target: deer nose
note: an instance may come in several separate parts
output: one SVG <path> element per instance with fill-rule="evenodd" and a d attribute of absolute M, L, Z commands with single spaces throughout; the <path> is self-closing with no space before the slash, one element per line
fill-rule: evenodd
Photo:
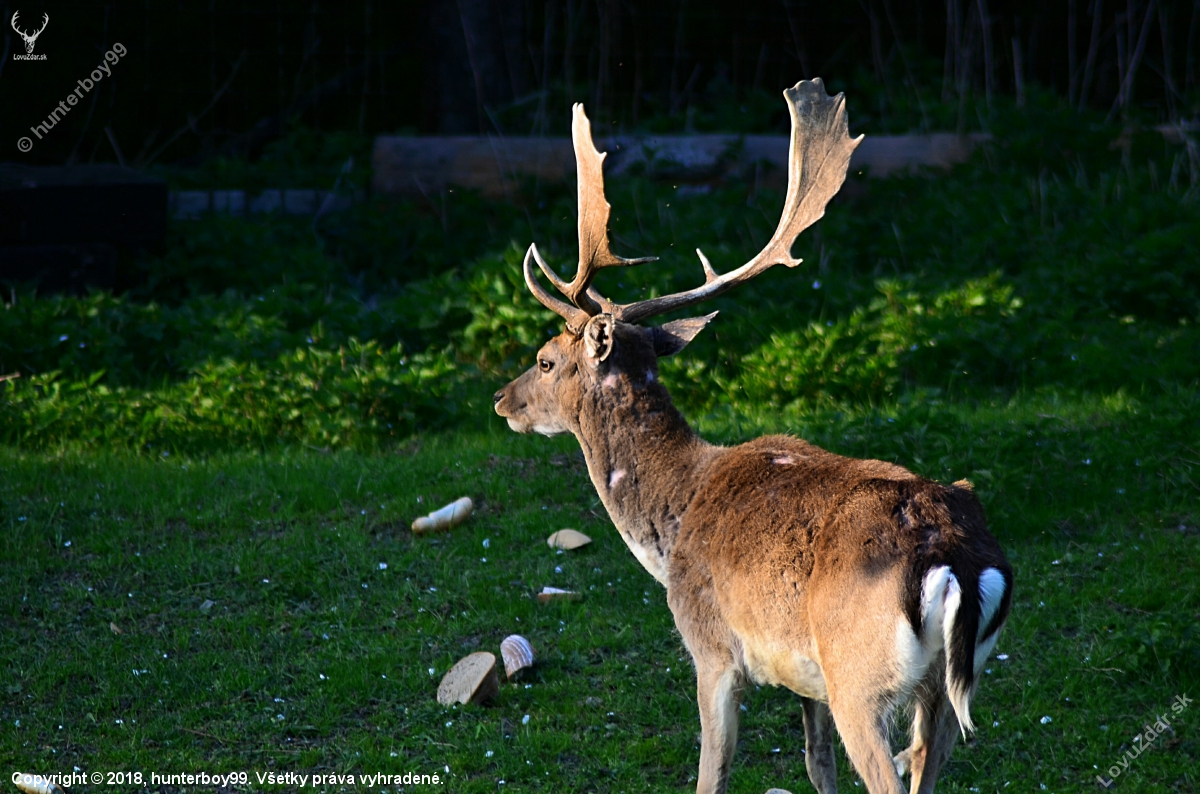
<path fill-rule="evenodd" d="M 504 390 L 502 389 L 496 392 L 493 396 L 493 401 L 494 405 L 499 403 L 503 399 L 504 395 Z"/>

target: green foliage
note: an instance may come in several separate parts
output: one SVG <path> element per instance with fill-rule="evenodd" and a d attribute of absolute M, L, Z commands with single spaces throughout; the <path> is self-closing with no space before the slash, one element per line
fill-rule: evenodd
<path fill-rule="evenodd" d="M 148 390 L 102 384 L 103 369 L 84 379 L 64 380 L 56 370 L 0 386 L 0 441 L 34 449 L 72 439 L 94 448 L 131 447 L 149 452 L 198 451 L 232 447 L 264 447 L 279 444 L 306 444 L 325 448 L 347 446 L 370 448 L 388 439 L 407 438 L 417 427 L 439 427 L 455 420 L 463 395 L 455 375 L 459 368 L 445 356 L 430 352 L 406 357 L 400 344 L 386 350 L 373 341 L 361 343 L 351 337 L 347 345 L 332 350 L 311 346 L 284 353 L 272 362 L 225 360 L 203 362 L 186 378 Z"/>
<path fill-rule="evenodd" d="M 502 377 L 524 368 L 532 354 L 553 334 L 559 332 L 562 319 L 543 307 L 532 295 L 524 282 L 521 266 L 524 253 L 512 246 L 503 256 L 481 262 L 479 268 L 464 285 L 470 319 L 462 333 L 460 347 L 462 354 L 486 372 Z"/>
<path fill-rule="evenodd" d="M 914 174 L 854 183 L 795 247 L 806 262 L 796 270 L 778 268 L 714 302 L 722 316 L 682 355 L 663 365 L 683 409 L 697 416 L 728 410 L 747 417 L 766 407 L 856 408 L 930 394 L 972 400 L 1050 389 L 1065 393 L 1169 392 L 1200 383 L 1200 195 L 1189 150 L 1103 124 L 1031 89 L 1025 109 L 999 107 L 990 118 L 996 141 L 950 174 Z M 181 431 L 145 430 L 139 410 L 112 409 L 105 443 L 140 447 L 158 433 L 170 443 L 211 449 L 252 439 L 371 447 L 450 420 L 416 408 L 394 409 L 392 425 L 361 425 L 357 399 L 321 407 L 331 416 L 316 423 L 249 432 L 230 397 L 205 385 L 210 374 L 230 367 L 264 383 L 255 400 L 277 400 L 279 417 L 307 399 L 292 373 L 306 357 L 350 346 L 356 340 L 445 362 L 436 393 L 484 395 L 528 365 L 537 346 L 562 326 L 529 295 L 519 269 L 525 246 L 535 240 L 552 264 L 567 272 L 574 257 L 574 207 L 570 188 L 529 186 L 500 202 L 456 190 L 410 203 L 376 199 L 319 220 L 214 217 L 172 224 L 169 250 L 136 263 L 124 276 L 134 287 L 123 293 L 39 298 L 19 289 L 0 315 L 0 373 L 25 373 L 8 390 L 22 400 L 16 423 L 41 415 L 29 400 L 50 400 L 55 421 L 8 429 L 9 437 L 37 447 L 98 438 L 84 421 L 67 420 L 77 395 L 105 392 L 104 405 L 135 401 L 190 416 L 191 386 L 223 406 L 184 442 Z M 734 180 L 697 190 L 626 175 L 609 183 L 614 248 L 627 255 L 660 255 L 656 264 L 600 273 L 599 290 L 622 302 L 698 284 L 700 268 L 687 252 L 699 245 L 720 270 L 735 267 L 754 255 L 773 232 L 782 198 L 780 191 Z M 329 166 L 349 143 L 313 138 L 298 130 L 267 161 Z"/>
<path fill-rule="evenodd" d="M 998 274 L 940 293 L 926 303 L 916 291 L 902 289 L 898 282 L 882 280 L 878 286 L 883 295 L 838 321 L 815 322 L 800 330 L 777 333 L 744 359 L 739 380 L 747 406 L 764 401 L 777 405 L 795 399 L 820 402 L 871 401 L 894 396 L 905 379 L 922 384 L 944 382 L 944 373 L 974 370 L 990 381 L 1005 380 L 1006 349 L 996 342 L 1007 337 L 1021 304 L 1010 286 L 1000 284 Z"/>

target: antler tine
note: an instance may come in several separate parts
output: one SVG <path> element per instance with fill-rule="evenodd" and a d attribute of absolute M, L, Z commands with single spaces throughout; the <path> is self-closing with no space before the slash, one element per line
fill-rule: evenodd
<path fill-rule="evenodd" d="M 572 138 L 577 162 L 578 184 L 578 219 L 579 261 L 575 277 L 569 282 L 560 277 L 542 258 L 535 245 L 531 246 L 525 257 L 523 268 L 527 285 L 539 302 L 564 318 L 569 328 L 579 332 L 589 317 L 602 313 L 611 313 L 616 305 L 599 294 L 591 285 L 597 270 L 605 267 L 634 265 L 655 261 L 657 257 L 626 259 L 611 253 L 607 230 L 611 208 L 605 197 L 602 166 L 606 154 L 597 151 L 592 138 L 589 121 L 581 103 L 573 105 Z M 557 290 L 568 298 L 573 306 L 553 297 L 539 283 L 531 265 L 532 259 Z"/>
<path fill-rule="evenodd" d="M 536 261 L 540 268 L 561 292 L 564 288 L 558 285 L 565 283 L 549 267 L 541 257 L 535 244 L 530 245 L 523 262 L 523 272 L 525 281 L 532 294 L 543 306 L 558 314 L 566 321 L 567 327 L 578 333 L 590 316 L 586 311 L 566 303 L 553 296 L 540 285 L 530 261 Z"/>
<path fill-rule="evenodd" d="M 773 236 L 761 252 L 743 266 L 719 276 L 703 254 L 697 249 L 706 277 L 705 284 L 691 290 L 624 305 L 613 305 L 610 311 L 620 320 L 630 323 L 709 300 L 758 275 L 776 264 L 796 267 L 802 260 L 791 256 L 791 248 L 800 233 L 822 217 L 826 206 L 844 183 L 851 155 L 864 136 L 850 139 L 843 93 L 830 98 L 826 93 L 821 79 L 802 81 L 784 92 L 791 118 L 791 135 L 788 168 L 788 186 L 781 220 Z"/>
<path fill-rule="evenodd" d="M 598 152 L 594 144 L 588 118 L 581 103 L 573 105 L 572 136 L 577 163 L 578 185 L 578 226 L 579 264 L 577 274 L 571 282 L 558 288 L 577 306 L 593 316 L 604 310 L 603 303 L 588 293 L 596 271 L 605 267 L 634 265 L 654 261 L 656 257 L 626 259 L 612 254 L 608 237 L 608 224 L 611 208 L 605 197 L 602 166 L 606 153 Z"/>

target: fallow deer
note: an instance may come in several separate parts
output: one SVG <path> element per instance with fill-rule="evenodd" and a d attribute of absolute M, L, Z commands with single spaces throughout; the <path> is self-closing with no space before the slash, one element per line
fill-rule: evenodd
<path fill-rule="evenodd" d="M 793 126 L 783 218 L 767 246 L 748 263 L 720 276 L 700 251 L 706 284 L 684 292 L 626 304 L 610 302 L 590 286 L 598 269 L 650 261 L 617 257 L 609 247 L 602 167 L 582 105 L 575 105 L 572 130 L 578 170 L 579 269 L 570 283 L 558 276 L 531 245 L 523 262 L 524 278 L 534 297 L 565 320 L 566 330 L 539 349 L 536 365 L 495 394 L 495 410 L 517 433 L 574 434 L 581 445 L 591 479 L 621 537 L 642 565 L 666 588 L 669 607 L 696 669 L 702 737 L 697 792 L 726 792 L 736 738 L 740 693 L 746 681 L 785 686 L 801 696 L 808 776 L 820 794 L 836 791 L 833 733 L 835 726 L 850 760 L 872 794 L 899 794 L 909 773 L 912 792 L 930 792 L 961 731 L 973 731 L 969 708 L 982 668 L 1008 615 L 1014 576 L 999 545 L 986 528 L 982 507 L 967 480 L 943 486 L 892 463 L 842 457 L 790 436 L 768 436 L 730 448 L 707 444 L 687 425 L 658 378 L 657 358 L 679 352 L 716 314 L 651 327 L 638 322 L 710 299 L 780 263 L 797 266 L 790 249 L 800 232 L 823 216 L 827 204 L 844 182 L 851 153 L 862 138 L 850 139 L 843 96 L 829 97 L 818 79 L 785 90 Z M 891 718 L 904 705 L 912 704 L 911 744 L 894 757 L 888 743 Z M 553 296 L 538 282 L 533 262 L 570 303 Z"/>

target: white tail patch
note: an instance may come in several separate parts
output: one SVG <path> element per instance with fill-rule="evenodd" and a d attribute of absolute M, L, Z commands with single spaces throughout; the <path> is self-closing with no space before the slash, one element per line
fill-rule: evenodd
<path fill-rule="evenodd" d="M 906 691 L 911 690 L 924 675 L 932 656 L 928 648 L 920 642 L 917 636 L 913 631 L 906 617 L 902 616 L 897 618 L 894 638 L 897 672 L 902 682 L 901 686 Z"/>
<path fill-rule="evenodd" d="M 924 577 L 921 602 L 921 630 L 920 639 L 913 631 L 907 619 L 902 616 L 897 620 L 894 642 L 896 654 L 896 661 L 903 688 L 911 689 L 924 677 L 929 665 L 943 648 L 946 613 L 946 595 L 950 582 L 956 581 L 948 566 L 939 566 L 928 571 Z"/>
<path fill-rule="evenodd" d="M 948 588 L 952 582 L 956 593 L 958 589 L 957 580 L 951 572 L 949 566 L 938 566 L 929 570 L 925 575 L 922 590 L 921 616 L 926 646 L 935 645 L 942 640 L 944 629 Z"/>
<path fill-rule="evenodd" d="M 979 581 L 980 602 L 979 636 L 977 640 L 983 640 L 983 633 L 998 610 L 1006 590 L 1004 575 L 996 568 L 987 568 L 981 573 Z"/>
<path fill-rule="evenodd" d="M 1006 589 L 1005 579 L 1000 571 L 994 568 L 988 568 L 981 573 L 979 582 L 980 598 L 980 614 L 978 632 L 974 657 L 974 670 L 976 677 L 980 674 L 984 664 L 994 648 L 999 636 L 999 631 L 995 631 L 985 638 L 984 633 L 994 617 L 1002 602 Z"/>

